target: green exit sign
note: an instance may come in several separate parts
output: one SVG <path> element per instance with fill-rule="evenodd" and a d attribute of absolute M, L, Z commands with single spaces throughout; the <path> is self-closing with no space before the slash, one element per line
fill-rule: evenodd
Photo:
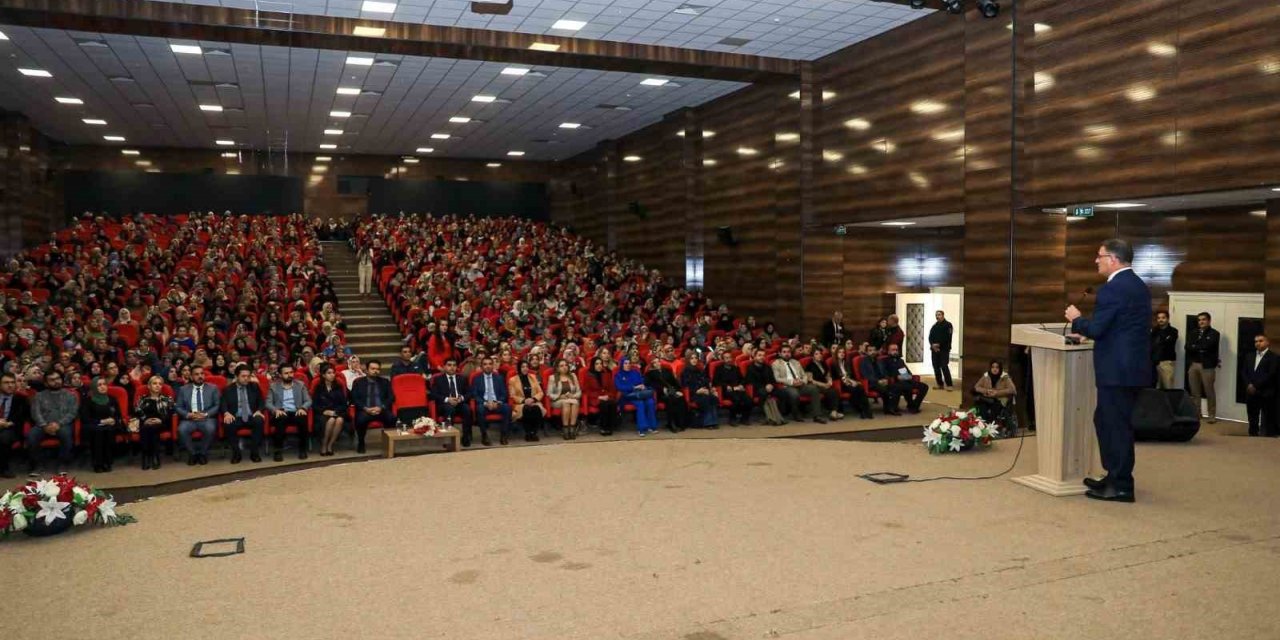
<path fill-rule="evenodd" d="M 1096 208 L 1092 205 L 1071 206 L 1068 210 L 1068 216 L 1071 217 L 1088 218 L 1093 217 Z"/>

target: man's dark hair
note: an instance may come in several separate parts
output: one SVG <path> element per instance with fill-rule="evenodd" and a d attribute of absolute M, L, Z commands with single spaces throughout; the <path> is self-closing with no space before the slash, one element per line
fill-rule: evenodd
<path fill-rule="evenodd" d="M 0 374 L 0 381 L 3 381 L 5 379 L 9 379 L 16 382 L 17 378 L 13 373 L 7 372 L 3 372 L 5 373 Z"/>
<path fill-rule="evenodd" d="M 190 366 L 190 370 L 193 374 L 197 369 L 202 370 L 204 370 L 205 367 L 201 364 L 193 363 Z"/>
<path fill-rule="evenodd" d="M 446 364 L 452 363 L 456 365 L 458 362 L 456 358 L 452 357 L 447 357 L 443 364 L 448 365 Z"/>
<path fill-rule="evenodd" d="M 1118 261 L 1126 265 L 1132 264 L 1134 252 L 1132 246 L 1129 242 L 1116 238 L 1106 240 L 1102 244 L 1103 248 Z"/>
<path fill-rule="evenodd" d="M 381 367 L 381 362 L 377 359 L 371 359 L 365 363 L 366 368 L 373 365 L 378 365 L 380 369 Z"/>
<path fill-rule="evenodd" d="M 245 364 L 241 364 L 235 367 L 234 373 L 237 377 L 241 372 L 248 372 L 252 373 L 252 368 Z"/>
<path fill-rule="evenodd" d="M 1167 317 L 1170 315 L 1167 311 L 1161 310 L 1162 311 L 1157 311 L 1155 315 L 1158 316 L 1163 315 Z"/>
<path fill-rule="evenodd" d="M 277 372 L 283 374 L 283 370 L 287 368 L 291 370 L 295 368 L 291 363 L 283 363 L 277 366 Z"/>
<path fill-rule="evenodd" d="M 1197 318 L 1201 318 L 1202 317 L 1206 319 L 1211 321 L 1212 319 L 1212 315 L 1208 312 L 1199 312 L 1201 313 L 1197 314 Z"/>

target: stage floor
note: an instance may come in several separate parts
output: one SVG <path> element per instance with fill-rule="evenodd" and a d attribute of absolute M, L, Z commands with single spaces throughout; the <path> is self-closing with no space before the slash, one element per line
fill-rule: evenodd
<path fill-rule="evenodd" d="M 861 472 L 890 470 L 919 476 L 996 474 L 1010 465 L 1020 441 L 962 455 L 928 456 L 918 444 L 781 439 L 658 439 L 512 448 L 342 464 L 203 489 L 129 505 L 138 525 L 0 543 L 4 600 L 21 603 L 43 592 L 65 610 L 11 625 L 10 637 L 185 638 L 390 638 L 675 640 L 1001 638 L 1280 638 L 1280 620 L 1271 609 L 1280 587 L 1280 495 L 1276 486 L 1280 441 L 1206 434 L 1189 444 L 1144 444 L 1138 449 L 1138 504 L 1128 505 L 1049 497 L 1003 479 L 877 486 L 855 477 Z M 196 540 L 245 536 L 245 555 L 197 560 L 186 557 Z M 1035 469 L 1034 439 L 1028 438 L 1014 476 Z"/>

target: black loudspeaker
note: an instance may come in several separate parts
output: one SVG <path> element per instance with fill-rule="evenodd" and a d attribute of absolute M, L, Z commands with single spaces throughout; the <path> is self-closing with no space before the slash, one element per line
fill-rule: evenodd
<path fill-rule="evenodd" d="M 733 230 L 731 226 L 722 226 L 717 228 L 717 238 L 722 243 L 729 246 L 735 246 L 739 244 L 739 242 L 734 236 Z"/>
<path fill-rule="evenodd" d="M 1135 439 L 1141 441 L 1169 441 L 1184 442 L 1189 441 L 1197 434 L 1200 427 L 1199 411 L 1187 392 L 1181 389 L 1160 390 L 1154 389 L 1144 389 L 1140 393 L 1133 412 L 1132 421 Z"/>

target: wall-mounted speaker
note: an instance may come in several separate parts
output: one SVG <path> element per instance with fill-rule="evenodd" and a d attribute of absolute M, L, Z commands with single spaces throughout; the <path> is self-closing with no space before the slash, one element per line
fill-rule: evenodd
<path fill-rule="evenodd" d="M 736 246 L 740 243 L 735 237 L 731 226 L 722 226 L 717 228 L 717 238 L 722 243 L 729 246 Z"/>

